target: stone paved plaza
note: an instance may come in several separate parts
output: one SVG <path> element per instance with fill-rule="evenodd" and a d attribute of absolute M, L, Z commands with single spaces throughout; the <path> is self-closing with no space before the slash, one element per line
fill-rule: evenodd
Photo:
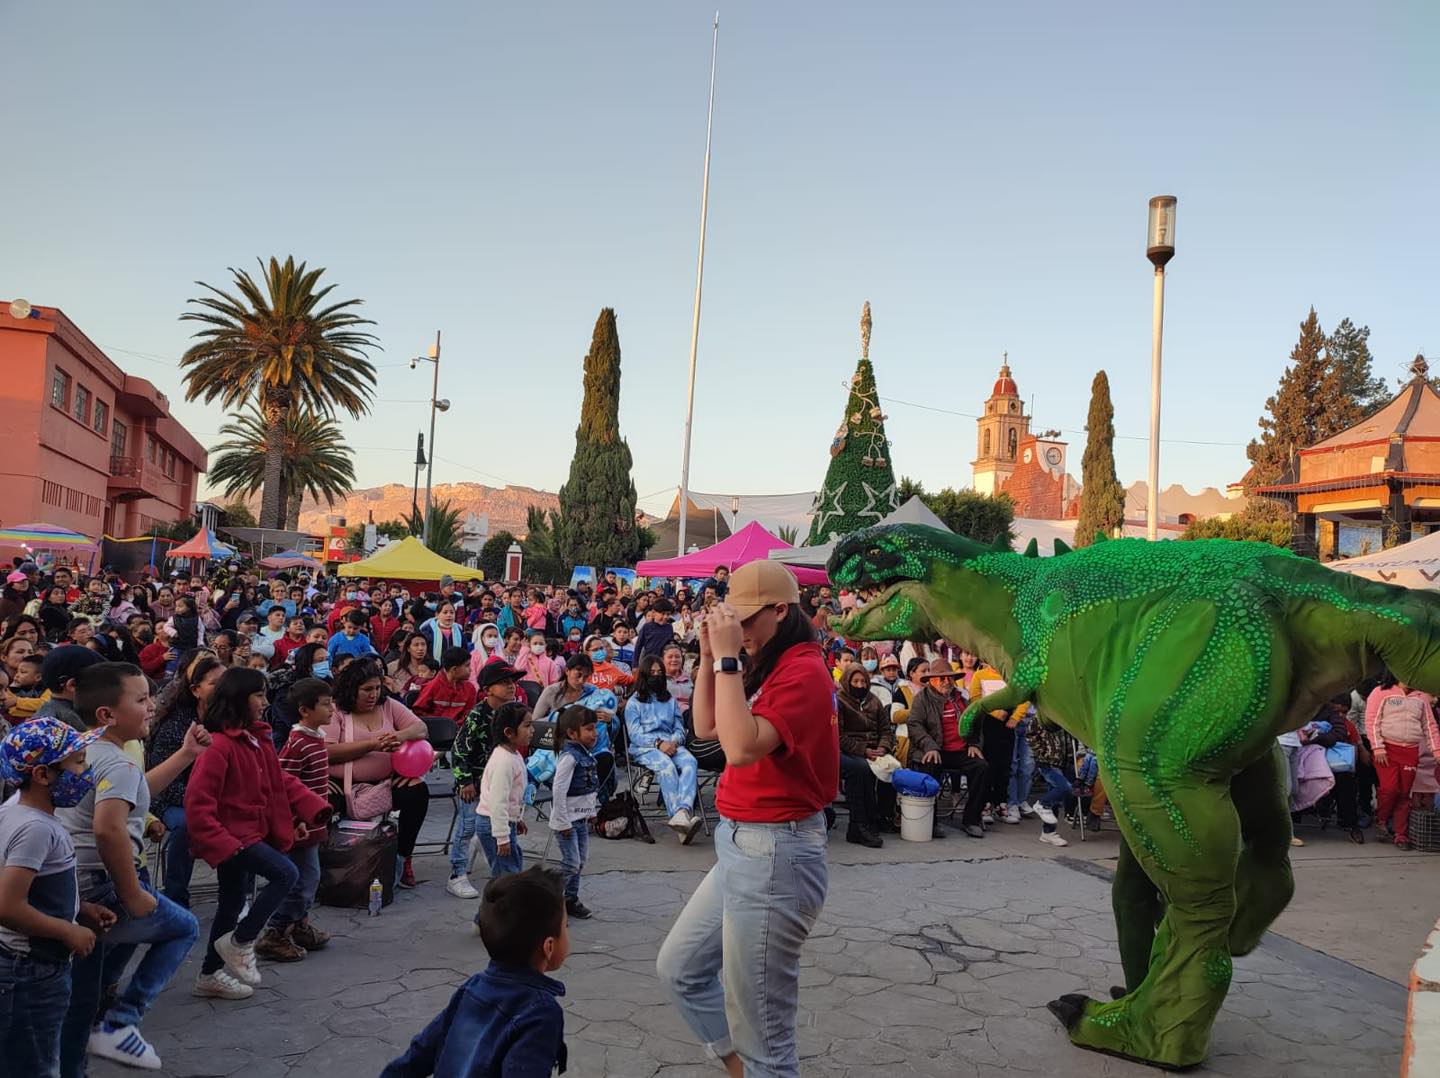
<path fill-rule="evenodd" d="M 1043 1004 L 1066 991 L 1102 995 L 1120 979 L 1103 854 L 1114 849 L 1114 834 L 1057 852 L 1039 846 L 1028 826 L 998 831 L 981 843 L 954 835 L 946 842 L 918 845 L 891 840 L 883 851 L 861 851 L 832 833 L 830 898 L 804 958 L 800 1039 L 806 1076 L 981 1076 L 1008 1073 L 1125 1076 L 1161 1071 L 1072 1048 Z M 443 893 L 443 860 L 431 854 L 416 861 L 425 882 L 372 920 L 360 912 L 320 909 L 315 920 L 338 935 L 330 948 L 294 966 L 261 965 L 266 983 L 245 1003 L 204 1002 L 188 995 L 200 949 L 144 1025 L 171 1075 L 318 1078 L 373 1076 L 447 1001 L 454 987 L 487 961 L 469 922 L 476 906 Z M 724 1073 L 706 1059 L 657 987 L 653 960 L 675 913 L 713 860 L 708 841 L 683 850 L 666 833 L 655 846 L 597 841 L 584 896 L 598 916 L 572 926 L 573 953 L 563 972 L 571 1075 L 682 1078 Z M 1406 996 L 1399 983 L 1273 934 L 1259 952 L 1236 962 L 1234 986 L 1215 1028 L 1212 1058 L 1195 1073 L 1290 1078 L 1397 1074 Z M 1432 907 L 1440 860 L 1329 841 L 1300 854 L 1370 855 L 1365 877 L 1385 880 L 1402 865 L 1421 878 Z M 132 1072 L 97 1062 L 91 1073 L 109 1078 Z M 1352 920 L 1366 898 L 1359 893 L 1344 912 Z M 213 902 L 197 906 L 205 932 Z M 1305 862 L 1296 867 L 1304 895 Z"/>

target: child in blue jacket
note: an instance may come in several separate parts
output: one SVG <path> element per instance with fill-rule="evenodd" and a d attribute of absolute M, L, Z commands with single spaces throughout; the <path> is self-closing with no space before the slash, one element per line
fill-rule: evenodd
<path fill-rule="evenodd" d="M 486 970 L 473 976 L 455 992 L 445 1010 L 414 1038 L 406 1052 L 385 1068 L 380 1078 L 511 1078 L 545 1078 L 566 1068 L 567 1053 L 563 1038 L 564 1017 L 558 998 L 564 995 L 563 984 L 545 975 L 561 967 L 569 952 L 568 923 L 560 875 L 534 866 L 528 870 L 491 879 L 485 890 L 478 917 L 480 936 L 492 960 Z"/>

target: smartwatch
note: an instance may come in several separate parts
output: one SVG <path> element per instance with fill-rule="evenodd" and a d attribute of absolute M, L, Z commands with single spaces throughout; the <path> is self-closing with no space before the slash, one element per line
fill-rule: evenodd
<path fill-rule="evenodd" d="M 713 671 L 717 674 L 735 674 L 740 672 L 740 664 L 738 658 L 732 657 L 717 658 L 713 665 Z"/>

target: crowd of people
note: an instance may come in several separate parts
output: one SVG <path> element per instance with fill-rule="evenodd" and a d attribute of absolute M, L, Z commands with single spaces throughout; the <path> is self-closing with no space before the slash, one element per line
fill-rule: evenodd
<path fill-rule="evenodd" d="M 755 723 L 755 754 L 714 715 L 728 706 L 696 698 L 732 671 L 748 679 L 736 712 L 762 695 L 750 638 L 732 660 L 711 649 L 709 627 L 729 617 L 727 569 L 695 586 L 677 580 L 639 589 L 611 574 L 591 586 L 505 585 L 442 578 L 437 589 L 300 572 L 266 579 L 231 562 L 203 575 L 90 576 L 17 559 L 0 592 L 0 769 L 9 803 L 0 811 L 0 992 L 11 1000 L 0 1036 L 18 1073 L 84 1075 L 87 1053 L 154 1070 L 161 1061 L 141 1030 L 146 1011 L 186 959 L 201 930 L 190 904 L 195 860 L 213 867 L 219 895 L 194 993 L 217 1000 L 244 1000 L 263 979 L 257 960 L 300 962 L 330 941 L 310 916 L 320 878 L 319 850 L 331 819 L 397 817 L 396 885 L 415 887 L 414 849 L 431 801 L 424 777 L 397 772 L 395 758 L 406 742 L 429 739 L 453 773 L 457 800 L 446 892 L 464 901 L 482 897 L 470 879 L 473 843 L 487 860 L 491 882 L 475 920 L 493 958 L 526 950 L 527 991 L 551 992 L 542 974 L 563 962 L 568 918 L 589 918 L 580 890 L 592 830 L 626 774 L 631 793 L 655 789 L 668 827 L 687 845 L 701 828 L 700 774 L 765 772 L 781 719 Z M 944 641 L 847 642 L 831 625 L 855 601 L 821 586 L 788 598 L 784 581 L 767 581 L 783 619 L 774 635 L 813 652 L 828 674 L 822 695 L 838 729 L 838 772 L 802 776 L 820 791 L 773 822 L 763 808 L 755 826 L 848 810 L 847 841 L 874 848 L 901 828 L 892 775 L 902 767 L 943 780 L 933 837 L 949 834 L 941 815 L 956 815 L 961 833 L 979 839 L 990 827 L 1039 820 L 1038 841 L 1064 847 L 1061 823 L 1098 830 L 1108 812 L 1093 756 L 1031 709 L 986 712 L 969 730 L 960 722 L 969 704 L 1003 683 L 994 666 Z M 1433 700 L 1388 679 L 1328 705 L 1307 727 L 1279 739 L 1290 768 L 1292 809 L 1335 818 L 1357 843 L 1370 823 L 1404 849 L 1411 804 L 1433 799 L 1437 732 Z M 562 865 L 555 881 L 524 868 L 522 810 L 543 794 Z M 670 983 L 697 1032 L 716 1027 L 713 1004 L 674 970 Z M 535 931 L 516 927 L 525 907 L 551 909 L 562 911 Z M 151 880 L 147 844 L 159 844 L 159 878 Z M 515 990 L 515 984 L 485 982 L 482 998 Z"/>

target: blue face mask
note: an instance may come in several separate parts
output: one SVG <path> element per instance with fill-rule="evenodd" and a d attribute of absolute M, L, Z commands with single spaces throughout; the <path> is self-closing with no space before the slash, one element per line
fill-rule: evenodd
<path fill-rule="evenodd" d="M 604 648 L 599 648 L 590 653 L 592 661 L 602 663 L 606 661 L 608 656 L 608 650 Z"/>
<path fill-rule="evenodd" d="M 63 771 L 57 780 L 50 787 L 53 805 L 58 808 L 67 808 L 77 806 L 94 788 L 94 775 L 92 769 L 88 769 L 78 774 L 67 770 Z"/>
<path fill-rule="evenodd" d="M 878 660 L 872 659 L 867 659 L 862 661 L 863 668 L 868 672 L 874 672 L 877 668 L 878 664 Z"/>
<path fill-rule="evenodd" d="M 329 660 L 312 663 L 311 676 L 318 678 L 326 678 L 330 676 L 331 666 Z"/>

